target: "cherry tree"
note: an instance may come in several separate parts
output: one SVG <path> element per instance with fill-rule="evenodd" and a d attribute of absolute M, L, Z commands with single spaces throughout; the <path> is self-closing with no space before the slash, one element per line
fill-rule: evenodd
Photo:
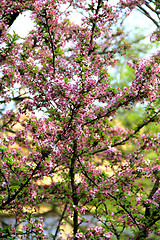
<path fill-rule="evenodd" d="M 9 225 L 1 228 L 0 239 L 47 239 L 43 227 L 43 219 L 37 215 L 37 206 L 45 202 L 58 203 L 61 213 L 55 235 L 50 239 L 61 239 L 61 231 L 65 222 L 70 221 L 74 231 L 66 239 L 122 239 L 124 230 L 128 229 L 131 233 L 130 239 L 148 239 L 153 234 L 160 236 L 159 226 L 160 214 L 160 165 L 159 152 L 160 134 L 154 132 L 144 132 L 145 127 L 159 122 L 160 105 L 159 94 L 159 68 L 160 51 L 146 59 L 136 59 L 131 55 L 127 63 L 135 71 L 135 78 L 129 86 L 118 88 L 113 87 L 109 72 L 110 69 L 115 67 L 118 59 L 130 47 L 123 40 L 125 34 L 121 28 L 123 20 L 136 6 L 144 12 L 144 5 L 149 6 L 159 16 L 159 3 L 155 1 L 136 0 L 132 1 L 121 0 L 113 6 L 107 1 L 100 0 L 84 1 L 63 0 L 19 1 L 1 1 L 0 6 L 1 15 L 0 30 L 1 81 L 0 86 L 1 102 L 5 107 L 11 100 L 19 101 L 17 109 L 2 111 L 0 143 L 0 206 L 1 212 L 16 215 L 16 226 Z M 9 34 L 8 29 L 20 13 L 27 10 L 31 10 L 34 27 L 27 37 L 22 39 L 15 33 Z M 145 111 L 131 129 L 118 126 L 115 121 L 117 112 L 121 109 L 129 111 L 137 104 L 144 104 Z M 95 218 L 97 225 L 86 229 L 82 226 L 88 213 Z M 77 24 L 70 16 L 72 8 L 82 15 L 81 24 Z M 152 41 L 159 40 L 159 25 L 156 19 L 157 30 L 151 36 Z M 50 185 L 42 184 L 44 177 L 51 178 Z M 23 230 L 18 229 L 19 224 L 23 222 Z M 23 152 L 21 148 L 28 148 L 28 153 Z M 153 1 L 155 8 L 148 3 Z M 150 182 L 149 188 L 145 182 Z M 18 124 L 19 130 L 15 129 Z"/>

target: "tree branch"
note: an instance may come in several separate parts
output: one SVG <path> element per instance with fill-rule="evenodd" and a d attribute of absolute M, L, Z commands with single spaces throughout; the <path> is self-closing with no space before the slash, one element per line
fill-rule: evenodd
<path fill-rule="evenodd" d="M 56 229 L 56 232 L 53 238 L 53 240 L 56 240 L 56 238 L 58 234 L 60 226 L 61 223 L 64 217 L 65 212 L 67 208 L 67 204 L 66 204 L 63 211 L 60 219 L 58 225 Z"/>
<path fill-rule="evenodd" d="M 158 189 L 160 184 L 159 182 L 160 180 L 160 176 L 159 178 L 157 175 L 156 180 L 152 189 L 148 197 L 148 199 L 152 199 L 152 198 L 154 194 Z M 150 208 L 148 204 L 147 203 L 145 213 L 145 217 L 149 217 L 150 215 Z"/>
<path fill-rule="evenodd" d="M 73 232 L 74 236 L 75 236 L 78 230 L 78 212 L 75 207 L 77 207 L 78 203 L 78 197 L 76 192 L 75 175 L 75 164 L 77 157 L 77 141 L 76 138 L 73 142 L 73 156 L 71 160 L 71 164 L 69 172 L 70 177 L 71 181 L 72 195 L 73 204 L 75 205 L 74 209 L 73 220 Z M 74 239 L 76 240 L 77 238 L 75 237 Z"/>
<path fill-rule="evenodd" d="M 115 147 L 121 145 L 122 145 L 126 142 L 137 133 L 145 126 L 149 123 L 155 120 L 153 119 L 159 114 L 160 110 L 158 111 L 149 119 L 145 122 L 141 124 L 138 126 L 137 127 L 134 131 L 133 133 L 132 133 L 127 137 L 121 141 L 117 142 L 112 144 L 111 147 Z M 96 150 L 90 153 L 92 155 L 108 150 L 108 146 L 103 148 L 102 148 L 98 150 Z"/>
<path fill-rule="evenodd" d="M 130 212 L 126 209 L 125 205 L 119 202 L 120 203 L 118 203 L 120 207 L 122 207 L 125 212 L 129 215 L 137 227 L 139 230 L 140 228 L 140 227 L 136 220 L 132 215 L 131 212 Z M 80 160 L 77 161 L 81 164 L 81 165 L 83 169 L 83 173 L 86 178 L 87 176 L 87 179 L 93 183 L 97 188 L 98 186 L 98 184 L 88 176 L 88 174 L 85 170 L 83 165 L 82 164 Z M 113 194 L 108 193 L 106 194 L 117 202 L 117 198 L 112 195 Z"/>
<path fill-rule="evenodd" d="M 159 27 L 159 25 L 157 21 L 152 17 L 151 16 L 142 6 L 138 6 L 138 7 L 143 14 L 147 17 L 158 27 Z"/>
<path fill-rule="evenodd" d="M 52 59 L 53 71 L 53 75 L 55 75 L 55 48 L 53 44 L 53 41 L 49 26 L 48 21 L 48 19 L 46 11 L 45 12 L 45 16 L 46 24 L 49 36 L 50 40 L 51 47 L 52 53 Z"/>
<path fill-rule="evenodd" d="M 91 33 L 92 32 L 90 40 L 90 46 L 88 54 L 88 55 L 92 54 L 90 53 L 93 52 L 92 46 L 93 44 L 93 38 L 96 25 L 97 21 L 97 16 L 94 20 L 92 27 Z M 95 14 L 96 15 L 97 15 L 101 6 L 102 0 L 98 0 L 98 3 L 97 8 Z"/>

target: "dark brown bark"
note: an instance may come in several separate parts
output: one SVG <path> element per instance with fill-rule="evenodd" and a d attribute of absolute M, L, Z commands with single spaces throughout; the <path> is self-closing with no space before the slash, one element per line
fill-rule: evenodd
<path fill-rule="evenodd" d="M 76 191 L 75 174 L 75 165 L 77 157 L 77 140 L 74 140 L 73 143 L 73 156 L 71 160 L 70 173 L 71 184 L 72 194 L 72 198 L 74 207 L 73 218 L 73 232 L 74 236 L 75 236 L 78 230 L 78 210 L 77 212 L 76 208 L 78 205 L 78 197 Z M 75 240 L 77 240 L 76 236 L 74 239 Z"/>

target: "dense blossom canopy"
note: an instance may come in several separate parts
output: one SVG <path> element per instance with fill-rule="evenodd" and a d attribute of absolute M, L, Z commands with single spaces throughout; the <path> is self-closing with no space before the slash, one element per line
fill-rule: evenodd
<path fill-rule="evenodd" d="M 129 47 L 124 40 L 125 34 L 121 26 L 125 18 L 136 6 L 157 25 L 157 29 L 151 36 L 152 41 L 157 41 L 159 37 L 159 25 L 144 8 L 144 4 L 159 16 L 160 5 L 158 1 L 133 0 L 122 0 L 113 6 L 106 0 L 77 1 L 71 0 L 42 0 L 14 1 L 0 0 L 0 18 L 0 53 L 1 69 L 0 92 L 1 113 L 0 138 L 0 208 L 1 212 L 16 215 L 16 226 L 5 226 L 0 229 L 0 239 L 17 239 L 17 235 L 22 239 L 48 239 L 44 232 L 43 225 L 43 218 L 39 217 L 37 206 L 45 202 L 58 205 L 61 212 L 55 235 L 50 239 L 65 239 L 62 233 L 63 223 L 69 221 L 73 228 L 67 239 L 111 239 L 115 237 L 119 239 L 128 228 L 133 239 L 146 239 L 153 234 L 160 236 L 159 228 L 160 212 L 160 161 L 159 157 L 160 141 L 160 134 L 154 131 L 148 132 L 143 130 L 150 124 L 159 123 L 160 111 L 159 107 L 160 79 L 160 51 L 146 59 L 136 59 L 132 55 L 127 63 L 135 71 L 135 77 L 130 85 L 122 88 L 114 88 L 108 70 L 115 67 L 119 57 L 124 54 Z M 146 109 L 132 129 L 128 129 L 115 123 L 114 119 L 120 109 L 130 110 L 136 103 L 143 104 Z M 15 33 L 10 34 L 9 29 L 20 13 L 30 10 L 34 25 L 33 30 L 23 39 Z M 82 227 L 86 214 L 91 214 L 96 219 L 97 225 L 86 229 Z M 70 16 L 71 9 L 82 14 L 81 24 L 77 24 Z M 18 103 L 16 109 L 7 110 L 7 104 L 12 101 Z M 47 184 L 42 181 L 45 177 L 51 181 Z M 19 224 L 23 222 L 23 230 L 18 229 Z M 148 188 L 146 181 L 150 184 Z"/>

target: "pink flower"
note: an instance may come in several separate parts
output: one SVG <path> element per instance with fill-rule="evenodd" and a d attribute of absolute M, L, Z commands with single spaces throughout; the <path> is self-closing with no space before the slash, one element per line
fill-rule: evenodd
<path fill-rule="evenodd" d="M 108 239 L 112 237 L 114 235 L 110 232 L 107 232 L 102 235 L 108 238 Z"/>
<path fill-rule="evenodd" d="M 80 238 L 82 238 L 84 236 L 83 233 L 76 233 L 75 237 Z"/>
<path fill-rule="evenodd" d="M 141 197 L 140 195 L 136 200 L 137 202 L 138 205 L 140 203 L 142 198 Z"/>

